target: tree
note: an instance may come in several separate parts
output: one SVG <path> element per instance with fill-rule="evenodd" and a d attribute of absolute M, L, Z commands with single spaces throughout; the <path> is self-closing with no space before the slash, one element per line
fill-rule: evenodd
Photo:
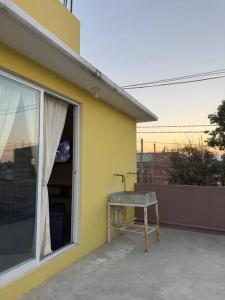
<path fill-rule="evenodd" d="M 223 186 L 225 186 L 225 156 L 224 153 L 221 157 L 220 166 L 221 179 L 220 179 L 222 187 Z"/>
<path fill-rule="evenodd" d="M 209 119 L 211 124 L 214 124 L 218 126 L 215 129 L 208 133 L 210 137 L 206 141 L 210 147 L 218 147 L 220 151 L 221 150 L 225 150 L 225 100 L 223 100 L 221 104 L 218 106 L 217 111 L 217 112 L 208 116 Z"/>
<path fill-rule="evenodd" d="M 169 182 L 174 184 L 195 185 L 217 185 L 218 179 L 220 176 L 220 163 L 216 158 L 215 154 L 206 149 L 199 149 L 188 145 L 182 149 L 177 152 L 173 152 L 170 157 L 171 164 L 171 168 L 168 172 L 169 176 Z"/>

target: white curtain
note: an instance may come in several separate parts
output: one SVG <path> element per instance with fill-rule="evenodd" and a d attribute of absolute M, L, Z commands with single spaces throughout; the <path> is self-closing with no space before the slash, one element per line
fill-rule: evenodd
<path fill-rule="evenodd" d="M 32 156 L 34 159 L 34 166 L 37 173 L 38 152 L 38 140 L 39 136 L 38 132 L 39 126 L 39 93 L 35 90 L 27 88 L 22 90 L 22 100 L 24 105 L 27 124 L 27 127 L 29 136 L 29 140 L 31 144 Z"/>
<path fill-rule="evenodd" d="M 48 95 L 45 95 L 44 108 L 44 140 L 43 169 L 42 197 L 41 218 L 41 257 L 45 256 L 51 252 L 51 239 L 50 235 L 49 212 L 49 203 L 48 190 L 47 186 L 52 170 L 55 158 L 56 153 L 61 137 L 65 122 L 67 111 L 68 106 L 66 103 Z"/>
<path fill-rule="evenodd" d="M 22 88 L 18 85 L 17 85 L 13 82 L 7 79 L 3 78 L 0 77 L 0 160 L 1 160 L 11 132 L 14 123 L 17 110 L 21 98 Z"/>

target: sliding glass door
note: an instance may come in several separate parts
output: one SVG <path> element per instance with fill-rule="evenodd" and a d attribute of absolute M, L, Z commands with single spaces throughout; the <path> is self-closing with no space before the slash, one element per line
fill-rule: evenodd
<path fill-rule="evenodd" d="M 35 233 L 37 193 L 37 179 L 39 144 L 39 112 L 40 92 L 37 90 L 24 85 L 0 75 L 0 273 L 17 266 L 35 257 L 36 241 Z"/>
<path fill-rule="evenodd" d="M 47 260 L 68 247 L 78 244 L 79 208 L 79 122 L 79 106 L 67 99 L 48 93 L 44 90 L 0 71 L 0 285 L 20 276 L 34 267 L 38 266 L 43 258 Z"/>

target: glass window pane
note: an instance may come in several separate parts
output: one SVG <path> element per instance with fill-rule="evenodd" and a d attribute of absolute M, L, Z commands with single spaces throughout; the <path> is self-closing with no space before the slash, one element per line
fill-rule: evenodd
<path fill-rule="evenodd" d="M 39 92 L 16 82 L 0 76 L 0 173 L 0 273 L 26 261 L 34 257 L 35 253 L 35 231 L 36 209 L 36 192 L 38 157 L 39 105 Z"/>

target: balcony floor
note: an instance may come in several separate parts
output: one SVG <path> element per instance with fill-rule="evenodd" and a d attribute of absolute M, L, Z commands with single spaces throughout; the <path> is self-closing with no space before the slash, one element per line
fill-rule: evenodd
<path fill-rule="evenodd" d="M 143 253 L 143 246 L 141 237 L 128 234 L 121 234 L 113 240 L 111 244 L 104 246 L 40 286 L 27 295 L 23 300 L 63 300 L 120 300 L 124 299 L 135 300 L 139 299 L 144 300 L 225 300 L 225 236 L 215 235 L 203 233 L 163 228 L 161 231 L 161 244 L 156 244 L 152 235 L 152 245 L 150 253 Z"/>

